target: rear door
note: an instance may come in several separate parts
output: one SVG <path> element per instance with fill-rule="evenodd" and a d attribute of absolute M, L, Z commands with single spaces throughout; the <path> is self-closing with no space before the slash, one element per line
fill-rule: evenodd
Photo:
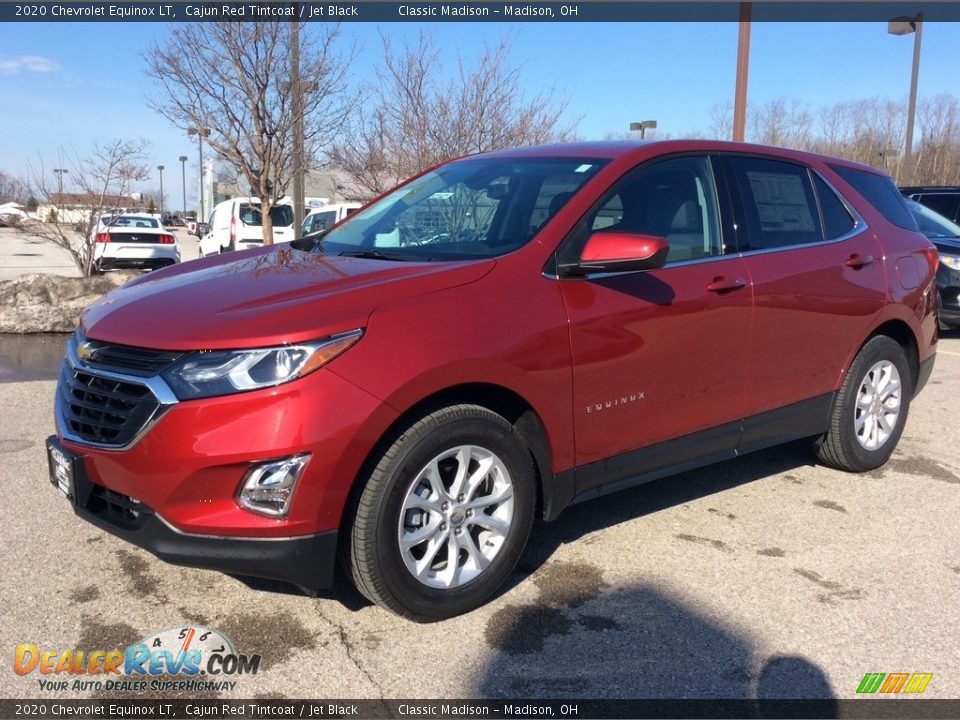
<path fill-rule="evenodd" d="M 836 388 L 849 358 L 866 336 L 887 300 L 882 248 L 862 219 L 818 173 L 799 163 L 772 158 L 751 156 L 727 156 L 722 160 L 735 200 L 739 228 L 738 241 L 753 285 L 755 306 L 749 362 L 750 380 L 746 396 L 748 416 L 790 406 L 792 411 L 781 416 L 782 428 L 768 422 L 758 432 L 770 434 L 793 429 L 792 435 L 805 434 L 796 423 L 809 422 L 814 434 L 829 408 L 830 394 Z M 759 439 L 745 433 L 744 445 Z"/>
<path fill-rule="evenodd" d="M 720 204 L 711 164 L 706 156 L 681 156 L 644 164 L 623 177 L 578 224 L 561 250 L 561 261 L 578 255 L 590 234 L 608 230 L 665 236 L 671 245 L 665 268 L 643 272 L 609 273 L 561 280 L 562 293 L 569 317 L 572 358 L 578 494 L 600 485 L 733 450 L 739 438 L 739 419 L 743 416 L 752 295 L 745 263 L 723 236 Z M 681 440 L 654 448 L 650 447 L 674 438 Z"/>

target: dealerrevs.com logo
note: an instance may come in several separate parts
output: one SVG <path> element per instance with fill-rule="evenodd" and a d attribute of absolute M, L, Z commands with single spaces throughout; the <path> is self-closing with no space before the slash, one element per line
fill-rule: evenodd
<path fill-rule="evenodd" d="M 857 689 L 857 694 L 907 695 L 922 694 L 933 677 L 933 673 L 904 673 L 866 673 Z"/>
<path fill-rule="evenodd" d="M 14 650 L 14 671 L 21 676 L 39 675 L 37 681 L 41 691 L 115 691 L 124 693 L 146 691 L 233 691 L 237 684 L 233 677 L 258 673 L 262 655 L 238 653 L 230 639 L 219 631 L 201 626 L 185 626 L 161 630 L 122 650 L 118 649 L 68 650 L 43 649 L 32 643 L 19 643 Z"/>

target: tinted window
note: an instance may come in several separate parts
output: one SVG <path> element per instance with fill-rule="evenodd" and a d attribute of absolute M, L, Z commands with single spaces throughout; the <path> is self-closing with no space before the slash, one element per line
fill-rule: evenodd
<path fill-rule="evenodd" d="M 250 226 L 262 226 L 262 217 L 259 205 L 245 204 L 240 205 L 238 210 L 239 218 L 243 224 Z M 270 216 L 274 227 L 283 226 L 289 226 L 293 224 L 294 220 L 293 207 L 288 205 L 282 205 L 280 206 L 274 206 L 270 211 Z"/>
<path fill-rule="evenodd" d="M 830 166 L 834 171 L 855 189 L 890 222 L 903 228 L 916 231 L 918 229 L 913 217 L 907 208 L 905 200 L 890 177 L 842 166 Z"/>
<path fill-rule="evenodd" d="M 957 209 L 960 202 L 960 194 L 934 193 L 929 194 L 922 194 L 913 196 L 917 201 L 939 214 L 951 220 L 955 220 L 958 214 Z"/>
<path fill-rule="evenodd" d="M 670 245 L 667 263 L 698 259 L 723 254 L 727 251 L 720 236 L 716 194 L 710 164 L 706 157 L 683 157 L 670 159 L 643 166 L 631 172 L 619 182 L 576 228 L 563 252 L 562 263 L 576 262 L 589 235 L 595 232 L 627 232 L 665 237 Z"/>
<path fill-rule="evenodd" d="M 843 203 L 829 186 L 818 176 L 814 174 L 814 183 L 822 217 L 825 237 L 829 239 L 839 238 L 852 230 L 855 226 L 855 222 Z"/>
<path fill-rule="evenodd" d="M 731 160 L 736 182 L 742 199 L 747 235 L 745 250 L 768 249 L 817 242 L 823 239 L 818 210 L 807 168 L 793 163 L 761 158 L 733 157 Z"/>
<path fill-rule="evenodd" d="M 960 227 L 929 208 L 913 201 L 908 201 L 908 205 L 922 233 L 930 239 L 955 238 L 960 237 Z"/>

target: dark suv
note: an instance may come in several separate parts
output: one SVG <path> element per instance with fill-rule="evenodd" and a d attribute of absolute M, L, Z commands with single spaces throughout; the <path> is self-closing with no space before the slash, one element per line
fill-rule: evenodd
<path fill-rule="evenodd" d="M 537 515 L 552 521 L 571 503 L 794 439 L 810 437 L 823 463 L 859 473 L 885 464 L 903 432 L 911 400 L 932 373 L 937 341 L 936 250 L 921 233 L 890 177 L 852 162 L 768 147 L 701 141 L 655 143 L 585 143 L 501 151 L 448 162 L 406 182 L 327 231 L 286 244 L 221 255 L 154 272 L 109 294 L 86 310 L 63 363 L 55 407 L 57 435 L 48 440 L 51 478 L 81 517 L 174 563 L 287 580 L 313 593 L 331 584 L 336 558 L 366 597 L 408 618 L 437 619 L 468 611 L 490 598 L 513 570 Z"/>
<path fill-rule="evenodd" d="M 931 209 L 940 215 L 955 223 L 960 222 L 960 186 L 909 186 L 900 188 L 901 194 Z"/>

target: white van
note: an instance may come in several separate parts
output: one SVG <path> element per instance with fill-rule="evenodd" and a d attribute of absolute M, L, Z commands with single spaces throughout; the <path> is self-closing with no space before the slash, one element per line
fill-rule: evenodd
<path fill-rule="evenodd" d="M 200 257 L 231 251 L 263 246 L 262 218 L 259 198 L 251 197 L 229 199 L 216 205 L 208 220 L 206 232 L 199 240 Z M 283 198 L 269 211 L 273 224 L 273 240 L 275 244 L 294 240 L 294 212 L 292 202 L 289 198 Z"/>
<path fill-rule="evenodd" d="M 344 202 L 340 203 L 331 203 L 310 210 L 309 214 L 305 217 L 301 227 L 301 236 L 331 227 L 362 206 L 360 202 Z"/>

